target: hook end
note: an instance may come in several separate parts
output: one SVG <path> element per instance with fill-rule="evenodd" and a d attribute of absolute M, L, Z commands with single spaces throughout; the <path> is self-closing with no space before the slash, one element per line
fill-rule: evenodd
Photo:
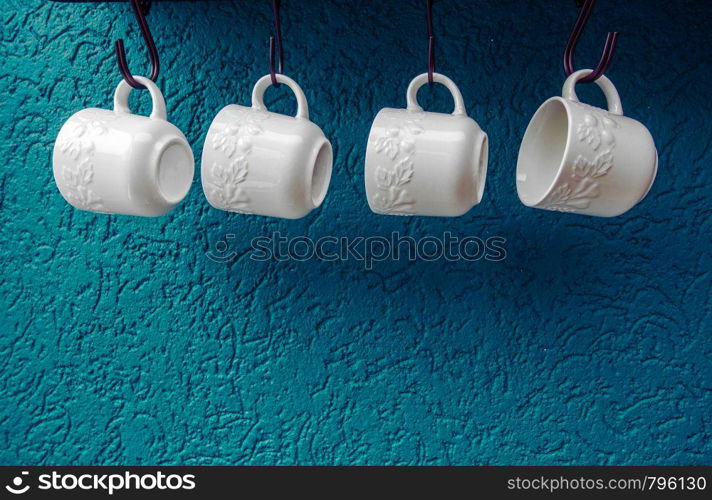
<path fill-rule="evenodd" d="M 581 36 L 589 19 L 595 4 L 595 0 L 583 0 L 577 2 L 581 9 L 568 41 L 564 52 L 563 63 L 565 75 L 569 76 L 575 72 L 574 63 L 574 52 Z M 603 75 L 610 66 L 615 48 L 618 35 L 618 32 L 609 32 L 607 35 L 602 55 L 595 69 L 587 76 L 579 80 L 580 83 L 589 83 L 593 82 Z"/>
<path fill-rule="evenodd" d="M 149 9 L 151 4 L 151 0 L 130 0 L 131 6 L 135 17 L 138 22 L 141 33 L 149 52 L 151 63 L 151 71 L 149 79 L 155 82 L 159 73 L 159 63 L 157 50 L 151 33 L 146 21 L 145 16 Z M 124 79 L 133 89 L 145 89 L 146 87 L 134 79 L 131 72 L 128 67 L 123 38 L 115 41 L 115 52 L 119 69 Z"/>

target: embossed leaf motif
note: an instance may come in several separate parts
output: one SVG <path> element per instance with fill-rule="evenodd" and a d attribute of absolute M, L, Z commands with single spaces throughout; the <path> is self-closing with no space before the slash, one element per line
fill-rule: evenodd
<path fill-rule="evenodd" d="M 212 177 L 217 181 L 221 183 L 225 183 L 227 178 L 227 174 L 225 166 L 218 163 L 213 163 L 211 170 Z"/>
<path fill-rule="evenodd" d="M 231 161 L 226 164 L 215 162 L 210 168 L 213 180 L 210 186 L 210 196 L 215 205 L 225 210 L 242 213 L 250 213 L 250 199 L 243 185 L 247 177 L 249 167 L 248 158 L 252 150 L 252 136 L 265 132 L 260 123 L 269 117 L 268 113 L 250 110 L 233 110 L 228 113 L 228 125 L 214 135 L 212 141 L 213 150 L 220 151 Z"/>
<path fill-rule="evenodd" d="M 609 147 L 613 147 L 615 143 L 615 137 L 611 130 L 619 127 L 618 123 L 613 120 L 610 117 L 594 111 L 589 111 L 585 116 L 582 122 L 578 124 L 576 131 L 579 140 L 588 144 L 595 152 L 602 145 Z"/>
<path fill-rule="evenodd" d="M 214 149 L 221 151 L 228 157 L 232 156 L 238 148 L 244 151 L 252 145 L 249 136 L 263 133 L 263 129 L 260 122 L 266 119 L 268 115 L 265 113 L 254 111 L 234 111 L 229 114 L 230 123 L 213 136 L 212 144 Z"/>
<path fill-rule="evenodd" d="M 574 163 L 572 171 L 575 178 L 580 178 L 586 177 L 593 178 L 601 177 L 608 173 L 608 172 L 612 166 L 613 157 L 611 152 L 607 151 L 597 156 L 593 162 L 590 162 L 580 154 Z"/>
<path fill-rule="evenodd" d="M 90 209 L 97 210 L 101 208 L 102 204 L 102 200 L 90 189 L 84 186 L 79 186 L 75 191 L 68 193 L 67 197 L 74 205 L 84 209 Z"/>
<path fill-rule="evenodd" d="M 249 168 L 248 159 L 252 150 L 253 142 L 251 137 L 263 133 L 263 128 L 260 123 L 269 117 L 268 113 L 252 110 L 229 110 L 226 119 L 230 123 L 212 137 L 212 145 L 215 150 L 220 151 L 229 159 L 229 163 L 215 162 L 211 167 L 212 180 L 209 191 L 211 199 L 218 206 L 227 210 L 243 213 L 250 213 L 250 200 L 243 185 L 247 178 Z"/>
<path fill-rule="evenodd" d="M 413 206 L 414 202 L 409 198 L 406 190 L 389 188 L 391 189 L 380 191 L 374 197 L 376 206 L 385 212 L 397 212 L 406 213 Z"/>
<path fill-rule="evenodd" d="M 104 135 L 108 130 L 107 124 L 98 119 L 89 119 L 81 117 L 64 140 L 60 145 L 60 152 L 66 154 L 76 161 L 82 154 L 91 156 L 95 147 L 93 137 Z"/>
<path fill-rule="evenodd" d="M 66 134 L 64 139 L 59 145 L 59 151 L 69 158 L 60 167 L 61 175 L 64 181 L 62 192 L 70 203 L 79 208 L 100 212 L 104 209 L 102 200 L 90 187 L 94 179 L 94 165 L 92 160 L 96 147 L 94 138 L 104 135 L 108 132 L 108 122 L 115 119 L 114 115 L 101 112 L 93 113 L 89 111 L 77 117 L 71 128 Z"/>
<path fill-rule="evenodd" d="M 547 198 L 544 203 L 545 208 L 561 211 L 571 211 L 575 209 L 581 209 L 588 208 L 592 200 L 600 194 L 599 179 L 607 174 L 612 167 L 613 161 L 612 151 L 608 150 L 598 155 L 594 161 L 589 161 L 580 154 L 572 165 L 572 181 L 563 184 L 553 191 Z"/>
<path fill-rule="evenodd" d="M 235 185 L 224 185 L 220 193 L 221 201 L 223 202 L 225 207 L 233 211 L 243 211 L 247 209 L 249 200 L 243 189 Z"/>
<path fill-rule="evenodd" d="M 385 168 L 379 165 L 376 170 L 376 177 L 377 187 L 380 189 L 387 189 L 395 185 L 394 180 L 394 176 L 392 172 Z"/>
<path fill-rule="evenodd" d="M 376 170 L 376 175 L 377 187 L 380 189 L 385 189 L 403 186 L 409 183 L 414 173 L 413 163 L 409 158 L 405 158 L 397 163 L 392 170 L 379 166 Z"/>
<path fill-rule="evenodd" d="M 247 136 L 240 136 L 237 141 L 236 148 L 240 154 L 240 156 L 247 156 L 251 152 L 252 148 L 252 140 Z"/>
<path fill-rule="evenodd" d="M 606 128 L 618 128 L 619 124 L 608 116 L 604 115 L 601 115 L 600 118 L 605 129 Z"/>
<path fill-rule="evenodd" d="M 243 154 L 250 151 L 252 143 L 248 136 L 240 135 L 239 129 L 242 127 L 228 126 L 222 133 L 216 133 L 213 137 L 213 148 L 222 152 L 229 158 L 233 156 L 237 150 L 240 150 Z"/>
<path fill-rule="evenodd" d="M 414 153 L 415 149 L 415 141 L 405 138 L 400 141 L 399 147 L 403 155 L 410 157 Z"/>
<path fill-rule="evenodd" d="M 241 185 L 246 180 L 248 172 L 248 166 L 246 157 L 242 156 L 232 161 L 229 165 L 222 165 L 218 163 L 214 163 L 211 168 L 211 172 L 216 182 L 213 182 L 211 192 L 222 207 L 234 211 L 239 211 L 244 212 L 249 208 L 248 204 L 250 200 Z"/>
<path fill-rule="evenodd" d="M 63 174 L 66 181 L 74 186 L 88 185 L 93 180 L 93 166 L 89 159 L 84 159 L 78 164 L 65 164 L 63 168 Z"/>
<path fill-rule="evenodd" d="M 95 136 L 100 136 L 105 134 L 108 132 L 108 128 L 105 122 L 97 119 L 87 121 L 86 125 L 87 129 L 87 134 Z"/>
<path fill-rule="evenodd" d="M 393 169 L 389 169 L 382 166 L 377 167 L 376 172 L 376 181 L 379 192 L 375 195 L 374 200 L 377 207 L 386 212 L 400 211 L 405 213 L 414 203 L 404 186 L 409 183 L 414 173 L 412 160 L 405 158 L 399 161 Z"/>
<path fill-rule="evenodd" d="M 572 209 L 583 209 L 589 207 L 591 200 L 597 196 L 599 190 L 598 183 L 588 178 L 584 178 L 572 187 L 568 184 L 563 184 L 551 193 L 546 201 L 546 207 L 553 210 L 564 211 L 572 211 Z"/>
<path fill-rule="evenodd" d="M 93 142 L 84 136 L 87 131 L 87 127 L 85 123 L 81 123 L 76 125 L 60 145 L 60 151 L 69 156 L 74 160 L 77 160 L 82 153 L 90 155 L 93 150 Z"/>
<path fill-rule="evenodd" d="M 400 151 L 400 142 L 401 142 L 399 129 L 395 128 L 392 128 L 387 130 L 385 134 L 377 138 L 374 143 L 375 150 L 380 153 L 383 152 L 392 160 L 394 160 Z"/>
<path fill-rule="evenodd" d="M 229 171 L 227 177 L 227 182 L 230 184 L 239 184 L 245 181 L 248 173 L 247 162 L 246 157 L 242 156 L 235 159 L 230 165 Z"/>
<path fill-rule="evenodd" d="M 75 160 L 78 158 L 82 150 L 81 141 L 73 138 L 68 138 L 63 141 L 60 145 L 60 151 Z"/>
<path fill-rule="evenodd" d="M 414 173 L 413 162 L 410 158 L 404 158 L 397 163 L 394 169 L 393 174 L 397 186 L 403 186 L 409 182 L 412 178 Z"/>
<path fill-rule="evenodd" d="M 591 114 L 587 114 L 582 122 L 578 124 L 577 131 L 577 136 L 580 141 L 583 141 L 590 145 L 596 150 L 600 144 L 600 136 L 597 128 L 598 120 Z"/>
<path fill-rule="evenodd" d="M 613 153 L 616 145 L 614 130 L 621 126 L 606 113 L 589 106 L 583 105 L 587 111 L 581 123 L 577 126 L 576 133 L 578 140 L 590 146 L 594 153 L 603 146 L 602 151 L 591 160 L 584 155 L 579 155 L 570 166 L 570 179 L 549 194 L 543 204 L 544 208 L 562 211 L 571 211 L 588 208 L 593 200 L 600 195 L 600 179 L 608 174 L 613 166 Z"/>
<path fill-rule="evenodd" d="M 377 187 L 380 189 L 384 189 L 403 186 L 409 182 L 414 174 L 412 163 L 408 159 L 401 161 L 392 171 L 383 167 L 378 167 L 376 173 Z"/>
<path fill-rule="evenodd" d="M 71 203 L 80 208 L 87 209 L 100 209 L 103 201 L 89 187 L 93 178 L 93 165 L 89 159 L 86 158 L 77 164 L 66 163 L 62 167 L 63 177 L 67 184 L 67 191 L 66 196 Z"/>
<path fill-rule="evenodd" d="M 397 125 L 386 129 L 383 134 L 374 140 L 374 148 L 377 153 L 384 154 L 391 163 L 380 164 L 375 171 L 375 180 L 378 191 L 374 197 L 374 204 L 380 211 L 397 215 L 407 215 L 411 213 L 415 202 L 410 196 L 406 188 L 414 176 L 414 166 L 412 158 L 416 148 L 414 136 L 421 134 L 425 131 L 420 122 L 424 117 L 424 113 L 410 112 L 405 118 L 401 112 L 395 112 L 394 116 L 397 121 Z"/>
<path fill-rule="evenodd" d="M 227 125 L 223 130 L 215 134 L 212 139 L 212 145 L 215 150 L 221 151 L 229 158 L 234 154 L 237 142 L 237 136 L 240 128 L 233 125 Z"/>
<path fill-rule="evenodd" d="M 234 185 L 244 182 L 247 176 L 248 169 L 247 166 L 247 161 L 245 157 L 238 157 L 228 165 L 224 165 L 217 163 L 212 164 L 211 172 L 214 178 L 222 184 L 229 184 Z"/>

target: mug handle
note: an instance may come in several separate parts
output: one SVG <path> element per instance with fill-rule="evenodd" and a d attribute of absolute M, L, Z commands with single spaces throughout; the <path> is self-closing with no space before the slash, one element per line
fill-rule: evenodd
<path fill-rule="evenodd" d="M 152 80 L 142 76 L 133 75 L 134 79 L 145 86 L 149 91 L 152 101 L 152 111 L 149 118 L 156 119 L 167 120 L 166 106 L 164 98 L 160 90 Z M 116 89 L 114 96 L 114 112 L 132 114 L 128 104 L 128 99 L 130 94 L 133 89 L 123 78 Z"/>
<path fill-rule="evenodd" d="M 617 115 L 623 115 L 623 111 L 620 97 L 614 85 L 605 75 L 601 75 L 595 82 L 603 92 L 606 98 L 609 113 Z M 580 102 L 575 91 L 575 86 L 578 80 L 593 72 L 591 69 L 582 69 L 571 74 L 566 80 L 562 89 L 562 97 L 576 102 Z"/>
<path fill-rule="evenodd" d="M 309 114 L 307 100 L 300 86 L 293 79 L 281 74 L 275 74 L 277 81 L 286 85 L 292 90 L 295 95 L 297 103 L 297 109 L 296 118 L 301 119 L 309 120 Z M 263 100 L 265 90 L 272 84 L 271 75 L 265 75 L 257 81 L 253 89 L 252 98 L 252 108 L 262 111 L 268 111 Z"/>
<path fill-rule="evenodd" d="M 453 81 L 446 76 L 438 73 L 433 73 L 433 81 L 437 82 L 445 86 L 450 91 L 454 101 L 454 106 L 453 115 L 466 115 L 466 111 L 462 95 L 459 89 Z M 428 80 L 428 74 L 424 73 L 414 78 L 410 83 L 406 92 L 407 110 L 412 111 L 423 111 L 422 107 L 418 104 L 417 97 L 417 92 Z"/>

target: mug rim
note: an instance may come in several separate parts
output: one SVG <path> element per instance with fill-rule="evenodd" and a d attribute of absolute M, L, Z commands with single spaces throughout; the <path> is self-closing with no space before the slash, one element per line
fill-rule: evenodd
<path fill-rule="evenodd" d="M 522 139 L 520 146 L 515 174 L 515 181 L 517 188 L 517 193 L 520 200 L 525 206 L 536 207 L 542 203 L 550 194 L 559 182 L 563 174 L 566 161 L 571 149 L 571 112 L 570 107 L 571 101 L 561 96 L 552 96 L 540 105 L 532 116 L 528 124 Z M 543 194 L 536 197 L 523 197 L 519 181 L 521 157 L 526 140 L 531 141 L 530 135 L 534 133 L 533 126 L 535 121 L 546 108 L 550 107 L 553 102 L 560 102 L 565 111 L 567 119 L 565 145 L 555 172 Z"/>
<path fill-rule="evenodd" d="M 475 188 L 476 192 L 475 205 L 479 204 L 482 200 L 484 193 L 488 171 L 489 157 L 489 137 L 483 130 L 479 140 L 478 147 L 479 153 L 474 160 L 476 169 Z"/>
<path fill-rule="evenodd" d="M 306 195 L 308 204 L 312 206 L 312 209 L 317 208 L 322 204 L 328 193 L 333 172 L 333 147 L 328 139 L 322 134 L 321 140 L 318 141 L 318 146 L 312 149 L 316 152 L 310 156 L 310 161 L 307 170 L 307 184 Z M 319 191 L 315 197 L 314 175 L 320 156 L 324 150 L 328 151 L 330 157 L 327 167 L 323 173 L 324 178 Z"/>

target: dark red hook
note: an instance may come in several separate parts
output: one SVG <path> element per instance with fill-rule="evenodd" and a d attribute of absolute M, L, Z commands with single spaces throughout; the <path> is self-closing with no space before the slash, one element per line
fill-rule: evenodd
<path fill-rule="evenodd" d="M 151 72 L 148 78 L 155 82 L 159 74 L 160 69 L 158 55 L 156 47 L 145 17 L 150 7 L 150 0 L 129 0 L 135 17 L 138 22 L 142 36 L 149 52 L 151 64 Z M 145 89 L 146 87 L 134 79 L 131 72 L 128 67 L 126 57 L 123 38 L 115 41 L 115 51 L 118 63 L 119 69 L 124 79 L 129 85 L 135 89 Z"/>
<path fill-rule="evenodd" d="M 435 71 L 435 43 L 432 18 L 432 12 L 433 0 L 426 0 L 426 14 L 428 30 L 428 80 L 429 84 L 433 84 L 433 74 Z"/>
<path fill-rule="evenodd" d="M 573 59 L 576 47 L 588 21 L 596 1 L 597 0 L 577 0 L 578 5 L 583 4 L 577 20 L 574 26 L 566 47 L 563 60 L 564 68 L 566 75 L 568 76 L 575 72 Z M 605 44 L 601 58 L 598 64 L 592 73 L 577 81 L 586 84 L 594 81 L 604 74 L 609 67 L 611 63 L 617 40 L 618 32 L 608 32 Z"/>
<path fill-rule="evenodd" d="M 269 67 L 272 84 L 277 87 L 280 85 L 276 78 L 276 73 L 283 74 L 283 55 L 281 30 L 280 13 L 281 0 L 272 0 L 272 5 L 274 17 L 275 36 L 270 36 L 269 59 Z M 278 59 L 278 68 L 275 72 L 275 48 L 279 51 Z"/>

